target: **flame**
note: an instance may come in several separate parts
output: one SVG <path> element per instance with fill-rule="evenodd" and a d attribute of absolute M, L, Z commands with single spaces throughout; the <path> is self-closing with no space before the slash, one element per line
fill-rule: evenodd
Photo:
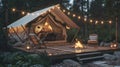
<path fill-rule="evenodd" d="M 82 44 L 80 43 L 81 42 L 76 39 L 77 42 L 75 44 L 75 48 L 84 48 Z"/>
<path fill-rule="evenodd" d="M 46 22 L 45 25 L 46 29 L 50 31 L 52 31 L 53 30 L 51 26 Z"/>

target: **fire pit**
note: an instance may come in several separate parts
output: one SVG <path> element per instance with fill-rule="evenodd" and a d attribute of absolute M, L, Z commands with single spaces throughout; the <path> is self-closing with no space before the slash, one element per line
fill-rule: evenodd
<path fill-rule="evenodd" d="M 75 45 L 72 46 L 73 48 L 78 49 L 84 49 L 85 47 L 77 38 L 75 44 Z"/>

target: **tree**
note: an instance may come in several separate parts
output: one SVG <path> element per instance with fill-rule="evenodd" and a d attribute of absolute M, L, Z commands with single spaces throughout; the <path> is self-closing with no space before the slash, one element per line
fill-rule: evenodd
<path fill-rule="evenodd" d="M 7 29 L 6 24 L 8 21 L 9 20 L 5 19 L 6 18 L 8 17 L 7 13 L 8 9 L 7 8 L 7 4 L 4 4 L 3 9 L 2 7 L 3 11 L 0 13 L 4 13 L 0 15 L 4 15 L 4 18 L 2 17 L 1 21 L 3 22 L 0 23 L 0 51 L 5 51 L 9 50 L 10 46 L 6 43 L 8 43 L 7 40 L 8 42 L 7 37 Z M 7 1 L 2 2 L 5 3 L 7 3 Z M 4 21 L 2 21 L 2 19 L 6 20 Z"/>

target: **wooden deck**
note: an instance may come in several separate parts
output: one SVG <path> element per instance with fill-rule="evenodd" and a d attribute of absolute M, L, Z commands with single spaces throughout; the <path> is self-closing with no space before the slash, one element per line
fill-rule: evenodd
<path fill-rule="evenodd" d="M 59 45 L 55 44 L 57 45 L 47 46 L 47 48 L 39 49 L 34 49 L 36 48 L 28 50 L 27 50 L 24 48 L 17 48 L 28 52 L 39 53 L 44 52 L 48 52 L 47 53 L 50 58 L 52 62 L 57 62 L 54 60 L 58 60 L 56 61 L 68 58 L 73 58 L 82 56 L 85 57 L 86 56 L 86 58 L 84 59 L 89 59 L 87 56 L 90 55 L 94 58 L 97 58 L 92 56 L 96 54 L 97 55 L 95 52 L 99 53 L 101 54 L 97 57 L 102 57 L 103 54 L 113 52 L 119 50 L 118 48 L 103 47 L 98 46 L 92 47 L 94 46 L 85 46 L 85 48 L 77 48 L 77 49 L 73 47 L 74 45 L 74 44 L 60 45 Z M 83 60 L 83 59 L 84 58 L 80 59 Z"/>

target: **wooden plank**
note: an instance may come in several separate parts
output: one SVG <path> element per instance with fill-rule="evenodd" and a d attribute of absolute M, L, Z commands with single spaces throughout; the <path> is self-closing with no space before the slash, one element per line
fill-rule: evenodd
<path fill-rule="evenodd" d="M 97 54 L 101 54 L 101 52 L 92 52 L 94 53 L 90 53 L 78 54 L 75 56 L 79 56 L 90 55 Z"/>
<path fill-rule="evenodd" d="M 89 57 L 80 59 L 79 57 L 79 61 L 89 60 L 96 59 L 103 58 L 103 56 L 97 56 L 93 57 Z"/>

